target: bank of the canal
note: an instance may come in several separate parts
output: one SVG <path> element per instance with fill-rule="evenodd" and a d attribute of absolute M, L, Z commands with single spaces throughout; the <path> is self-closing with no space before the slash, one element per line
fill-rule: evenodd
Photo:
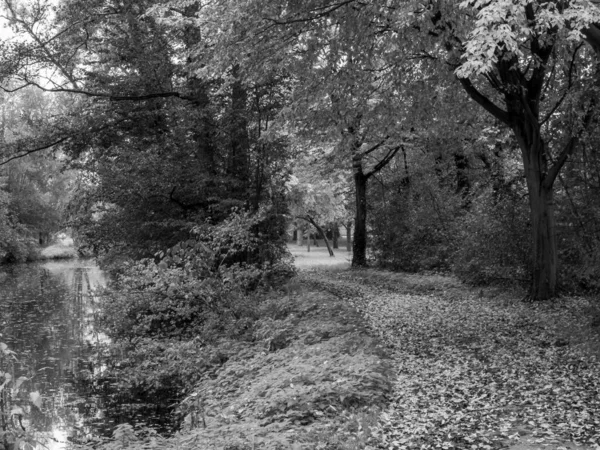
<path fill-rule="evenodd" d="M 78 256 L 77 250 L 75 249 L 73 239 L 71 238 L 64 238 L 44 248 L 40 252 L 40 260 L 61 259 L 68 259 L 77 258 Z"/>

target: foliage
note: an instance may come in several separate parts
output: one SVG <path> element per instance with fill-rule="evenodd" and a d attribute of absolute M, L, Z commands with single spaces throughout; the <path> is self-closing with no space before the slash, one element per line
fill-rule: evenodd
<path fill-rule="evenodd" d="M 180 403 L 178 408 L 183 418 L 183 430 L 171 438 L 164 438 L 125 426 L 117 428 L 113 441 L 107 444 L 105 448 L 156 448 L 266 448 L 334 448 L 363 449 L 371 437 L 368 425 L 375 425 L 378 410 L 385 402 L 390 389 L 389 357 L 362 325 L 362 320 L 355 310 L 335 297 L 310 286 L 310 282 L 294 280 L 286 286 L 287 296 L 281 291 L 273 292 L 257 306 L 257 318 L 251 328 L 251 341 L 241 342 L 225 340 L 211 346 L 200 346 L 198 341 L 187 344 L 171 344 L 162 352 L 169 367 L 178 366 L 179 356 L 173 359 L 169 357 L 178 345 L 187 347 L 192 363 L 181 361 L 184 371 L 195 363 L 200 369 L 201 380 Z"/>
<path fill-rule="evenodd" d="M 457 71 L 458 76 L 465 78 L 474 75 L 491 73 L 500 59 L 516 57 L 520 66 L 525 68 L 529 63 L 529 56 L 527 50 L 533 48 L 529 44 L 542 36 L 546 37 L 548 45 L 554 45 L 552 41 L 558 39 L 568 42 L 577 42 L 583 38 L 582 32 L 592 24 L 600 22 L 600 12 L 591 1 L 581 0 L 571 2 L 567 5 L 559 5 L 554 2 L 531 2 L 527 0 L 511 1 L 465 0 L 460 3 L 461 9 L 475 8 L 476 17 L 462 56 L 464 62 Z M 531 23 L 533 16 L 535 21 Z"/>
<path fill-rule="evenodd" d="M 42 408 L 43 400 L 40 394 L 37 390 L 28 391 L 27 386 L 29 379 L 24 376 L 16 377 L 18 360 L 15 352 L 10 349 L 6 343 L 0 341 L 0 375 L 2 383 L 0 387 L 0 423 L 2 428 L 0 432 L 0 442 L 5 449 L 12 445 L 16 448 L 34 448 L 38 443 L 37 436 L 28 426 L 32 418 Z"/>
<path fill-rule="evenodd" d="M 0 225 L 0 260 L 4 262 L 20 262 L 29 261 L 36 258 L 39 246 L 48 244 L 50 236 L 62 226 L 64 209 L 70 195 L 70 183 L 74 174 L 64 170 L 64 162 L 58 158 L 36 155 L 32 155 L 26 160 L 20 159 L 8 161 L 0 166 L 0 213 L 2 225 Z M 24 89 L 10 97 L 4 94 L 0 96 L 2 115 L 0 130 L 0 141 L 4 150 L 20 140 L 35 135 L 43 117 L 48 114 L 51 108 L 59 108 L 59 102 L 33 89 Z"/>
<path fill-rule="evenodd" d="M 206 224 L 195 228 L 191 239 L 184 241 L 157 255 L 159 262 L 147 259 L 120 266 L 114 288 L 105 294 L 103 324 L 114 338 L 149 336 L 162 337 L 192 337 L 207 327 L 206 333 L 201 333 L 204 339 L 210 339 L 210 330 L 214 328 L 222 331 L 247 317 L 253 307 L 252 293 L 259 287 L 264 288 L 288 276 L 291 270 L 286 259 L 282 241 L 274 240 L 269 230 L 273 212 L 264 210 L 260 213 L 234 212 L 227 220 L 216 226 Z M 275 234 L 280 237 L 280 231 L 275 230 Z"/>
<path fill-rule="evenodd" d="M 402 179 L 390 180 L 384 195 L 380 196 L 381 202 L 374 202 L 371 222 L 373 239 L 372 244 L 374 261 L 382 267 L 413 272 L 428 270 L 449 271 L 454 248 L 457 244 L 457 216 L 461 215 L 461 197 L 452 194 L 437 185 L 435 178 L 426 173 L 419 174 L 414 170 L 412 185 L 407 189 Z"/>
<path fill-rule="evenodd" d="M 474 200 L 469 211 L 458 223 L 457 238 L 461 243 L 453 258 L 453 271 L 462 280 L 475 285 L 485 285 L 508 282 L 526 283 L 530 278 L 529 225 L 528 210 L 517 190 L 494 196 L 490 192 L 484 193 Z"/>

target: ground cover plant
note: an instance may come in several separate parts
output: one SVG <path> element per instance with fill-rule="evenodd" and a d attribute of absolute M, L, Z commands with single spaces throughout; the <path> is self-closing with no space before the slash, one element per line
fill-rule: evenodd
<path fill-rule="evenodd" d="M 371 437 L 370 427 L 376 424 L 380 411 L 388 402 L 392 384 L 391 362 L 387 353 L 365 325 L 363 318 L 351 304 L 306 282 L 293 281 L 267 295 L 257 307 L 255 320 L 249 324 L 249 333 L 242 337 L 223 334 L 211 344 L 197 340 L 186 343 L 167 342 L 143 346 L 145 351 L 134 365 L 128 360 L 120 360 L 128 369 L 121 371 L 123 388 L 131 388 L 136 382 L 138 387 L 169 386 L 168 380 L 177 377 L 186 378 L 180 385 L 186 388 L 186 397 L 181 400 L 177 409 L 181 419 L 181 432 L 167 439 L 145 429 L 135 429 L 128 424 L 116 428 L 113 440 L 106 444 L 105 448 L 209 448 L 213 449 L 346 448 L 360 449 L 365 447 Z M 157 344 L 165 347 L 157 352 Z"/>

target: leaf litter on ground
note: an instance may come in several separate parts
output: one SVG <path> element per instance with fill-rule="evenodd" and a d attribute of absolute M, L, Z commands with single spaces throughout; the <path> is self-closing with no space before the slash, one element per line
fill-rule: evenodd
<path fill-rule="evenodd" d="M 365 316 L 370 326 L 393 352 L 396 375 L 392 401 L 372 431 L 379 448 L 402 449 L 450 449 L 479 448 L 486 449 L 509 448 L 558 448 L 570 444 L 600 449 L 600 392 L 599 366 L 596 356 L 599 350 L 598 333 L 592 326 L 589 312 L 597 307 L 591 299 L 570 298 L 555 302 L 529 304 L 503 296 L 492 298 L 462 286 L 450 277 L 397 274 L 366 270 L 334 274 L 309 273 L 322 286 L 355 303 Z"/>

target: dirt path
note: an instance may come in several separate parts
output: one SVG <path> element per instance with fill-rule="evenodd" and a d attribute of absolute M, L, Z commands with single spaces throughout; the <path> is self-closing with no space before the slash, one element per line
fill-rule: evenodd
<path fill-rule="evenodd" d="M 528 305 L 505 294 L 491 296 L 481 291 L 471 291 L 452 278 L 436 275 L 429 276 L 385 273 L 372 270 L 346 271 L 331 264 L 327 265 L 341 270 L 326 271 L 319 257 L 314 258 L 315 266 L 310 264 L 312 257 L 305 254 L 299 267 L 302 271 L 300 277 L 352 303 L 361 310 L 371 328 L 394 354 L 396 379 L 389 409 L 381 415 L 378 427 L 371 429 L 380 448 L 399 449 L 435 448 L 448 449 L 504 449 L 521 450 L 544 449 L 600 449 L 600 366 L 590 354 L 590 348 L 598 349 L 597 333 L 590 329 L 588 311 L 593 305 L 583 299 L 573 299 L 561 304 Z"/>

